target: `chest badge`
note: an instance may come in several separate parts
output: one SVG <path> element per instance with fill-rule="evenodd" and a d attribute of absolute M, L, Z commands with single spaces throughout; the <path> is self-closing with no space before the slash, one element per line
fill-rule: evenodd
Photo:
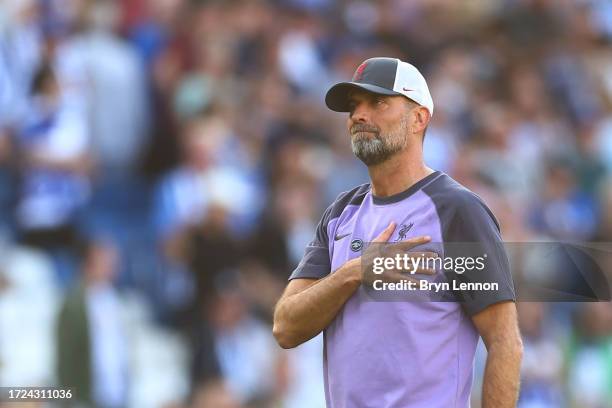
<path fill-rule="evenodd" d="M 353 239 L 351 242 L 350 247 L 352 251 L 356 252 L 360 251 L 363 247 L 363 241 L 360 239 Z"/>
<path fill-rule="evenodd" d="M 400 241 L 404 240 L 407 234 L 412 228 L 414 224 L 415 223 L 411 223 L 407 224 L 402 224 L 398 232 L 398 236 L 396 239 L 396 241 Z"/>

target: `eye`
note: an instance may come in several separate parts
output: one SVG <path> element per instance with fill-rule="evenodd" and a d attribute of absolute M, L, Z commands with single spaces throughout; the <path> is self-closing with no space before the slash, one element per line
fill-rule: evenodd
<path fill-rule="evenodd" d="M 355 103 L 351 102 L 348 105 L 348 111 L 350 115 L 351 116 L 352 116 L 355 110 Z"/>
<path fill-rule="evenodd" d="M 378 98 L 375 98 L 375 104 L 377 105 L 381 105 L 385 103 L 386 102 L 384 98 L 380 97 L 376 97 Z"/>

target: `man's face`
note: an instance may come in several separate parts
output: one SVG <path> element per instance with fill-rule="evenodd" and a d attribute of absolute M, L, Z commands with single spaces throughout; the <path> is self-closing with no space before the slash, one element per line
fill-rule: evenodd
<path fill-rule="evenodd" d="M 378 95 L 363 91 L 354 91 L 349 96 L 349 102 L 350 110 L 347 124 L 351 139 L 352 149 L 355 155 L 368 166 L 380 164 L 407 146 L 409 131 L 410 111 L 412 107 L 416 105 L 402 96 L 392 96 Z"/>

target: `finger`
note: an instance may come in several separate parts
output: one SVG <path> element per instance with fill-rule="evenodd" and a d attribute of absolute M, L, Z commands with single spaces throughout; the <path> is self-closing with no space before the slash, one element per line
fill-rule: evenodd
<path fill-rule="evenodd" d="M 402 257 L 406 255 L 410 258 L 415 258 L 415 259 L 419 258 L 426 259 L 435 259 L 439 258 L 439 254 L 435 252 L 427 251 L 408 251 L 397 244 L 389 244 L 385 246 L 387 252 L 394 255 L 399 253 Z"/>
<path fill-rule="evenodd" d="M 394 256 L 399 253 L 402 256 L 407 253 L 410 257 L 417 258 L 438 258 L 439 256 L 437 253 L 429 251 L 418 251 L 414 250 L 414 248 L 427 243 L 431 241 L 429 236 L 420 237 L 414 238 L 408 241 L 404 241 L 395 243 L 389 243 L 383 246 L 382 250 L 389 256 Z"/>
<path fill-rule="evenodd" d="M 421 265 L 425 264 L 428 265 L 432 265 L 434 260 L 440 257 L 436 252 L 425 251 L 421 252 L 413 251 L 408 251 L 404 248 L 396 246 L 399 244 L 388 244 L 383 246 L 382 244 L 378 254 L 386 257 L 395 258 L 398 254 L 403 263 L 405 259 L 408 264 L 414 265 L 413 261 Z"/>
<path fill-rule="evenodd" d="M 429 242 L 431 238 L 428 236 L 421 237 L 415 238 L 409 241 L 405 241 L 394 243 L 389 243 L 381 247 L 381 251 L 385 253 L 388 256 L 394 256 L 399 253 L 402 256 L 407 253 L 410 257 L 417 258 L 430 258 L 434 259 L 439 257 L 438 253 L 427 251 L 409 251 L 415 247 L 425 244 Z"/>
<path fill-rule="evenodd" d="M 420 237 L 416 237 L 393 244 L 396 245 L 400 248 L 405 249 L 410 249 L 417 246 L 427 243 L 428 243 L 432 240 L 430 236 L 418 236 Z"/>
<path fill-rule="evenodd" d="M 435 269 L 429 268 L 418 268 L 415 272 L 409 272 L 412 274 L 433 275 L 436 273 Z"/>
<path fill-rule="evenodd" d="M 439 256 L 437 253 L 433 252 L 408 252 L 408 255 L 412 258 L 434 259 L 438 258 Z"/>
<path fill-rule="evenodd" d="M 391 270 L 395 273 L 398 273 L 404 275 L 412 275 L 417 274 L 428 275 L 432 275 L 436 274 L 436 270 L 433 268 L 429 268 L 424 266 L 420 266 L 415 269 L 409 267 L 408 269 L 397 269 L 395 268 Z"/>
<path fill-rule="evenodd" d="M 373 242 L 387 242 L 388 240 L 392 235 L 394 231 L 396 226 L 395 222 L 391 222 L 388 227 L 384 230 L 383 230 L 381 234 L 375 238 Z"/>

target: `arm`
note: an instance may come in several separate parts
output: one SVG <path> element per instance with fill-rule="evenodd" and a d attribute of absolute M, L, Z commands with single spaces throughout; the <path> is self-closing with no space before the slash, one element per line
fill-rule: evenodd
<path fill-rule="evenodd" d="M 293 348 L 314 337 L 330 324 L 345 303 L 360 285 L 360 257 L 347 262 L 335 272 L 319 280 L 309 279 L 295 279 L 290 282 L 275 308 L 273 333 L 280 346 L 284 348 Z"/>
<path fill-rule="evenodd" d="M 345 303 L 361 284 L 361 256 L 347 262 L 334 272 L 320 279 L 292 279 L 275 307 L 273 333 L 277 341 L 282 348 L 293 348 L 314 337 L 329 325 Z M 386 242 L 392 234 L 396 225 L 392 222 L 373 242 Z"/>
<path fill-rule="evenodd" d="M 492 305 L 471 317 L 484 342 L 488 353 L 485 370 L 482 394 L 482 408 L 510 408 L 516 406 L 519 390 L 521 361 L 523 353 L 523 347 L 518 326 L 515 302 L 500 302 Z"/>
<path fill-rule="evenodd" d="M 362 257 L 358 257 L 347 262 L 334 272 L 320 279 L 292 279 L 275 307 L 273 333 L 280 346 L 284 348 L 293 348 L 314 337 L 329 325 L 347 301 L 353 294 L 364 280 L 362 272 Z M 430 237 L 417 237 L 395 245 L 407 249 L 429 242 Z M 395 223 L 391 223 L 373 242 L 383 243 L 388 241 L 395 229 Z M 419 269 L 416 273 L 430 273 L 425 270 Z M 409 277 L 401 276 L 405 279 L 412 279 Z M 365 277 L 366 283 L 369 278 Z"/>
<path fill-rule="evenodd" d="M 92 158 L 87 154 L 83 153 L 75 157 L 65 158 L 56 158 L 51 156 L 41 149 L 28 153 L 26 157 L 29 163 L 34 166 L 45 167 L 62 171 L 72 172 L 86 175 L 90 173 L 94 164 Z"/>

